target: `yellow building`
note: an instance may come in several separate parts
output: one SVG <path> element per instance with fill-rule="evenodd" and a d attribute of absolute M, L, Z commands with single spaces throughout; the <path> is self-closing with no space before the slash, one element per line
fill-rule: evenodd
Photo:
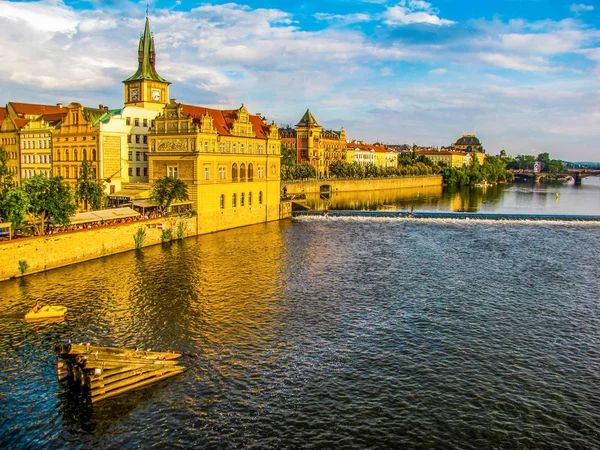
<path fill-rule="evenodd" d="M 356 162 L 362 166 L 373 165 L 382 168 L 388 167 L 395 168 L 398 164 L 398 153 L 394 150 L 383 145 L 367 144 L 361 141 L 353 140 L 347 144 L 347 149 L 344 155 L 345 162 Z"/>
<path fill-rule="evenodd" d="M 296 153 L 296 160 L 298 164 L 309 163 L 317 170 L 317 176 L 321 177 L 329 175 L 329 167 L 332 162 L 342 160 L 346 151 L 347 139 L 344 128 L 338 131 L 330 130 L 326 130 L 320 126 L 308 108 L 304 115 L 296 125 L 294 129 L 289 127 L 279 129 L 282 144 L 288 148 L 295 149 Z"/>
<path fill-rule="evenodd" d="M 120 139 L 108 138 L 101 141 L 101 124 L 109 121 L 111 117 L 111 112 L 107 107 L 97 108 L 90 108 L 84 107 L 78 103 L 70 103 L 67 108 L 68 113 L 60 125 L 54 131 L 52 135 L 53 149 L 52 147 L 53 175 L 63 177 L 71 186 L 75 186 L 83 160 L 91 163 L 92 171 L 96 179 L 106 179 L 110 190 L 111 177 L 119 173 L 120 169 L 121 144 Z"/>
<path fill-rule="evenodd" d="M 425 156 L 438 165 L 445 165 L 451 167 L 461 167 L 470 165 L 472 160 L 472 154 L 463 151 L 447 150 L 421 149 L 417 150 L 418 154 Z"/>
<path fill-rule="evenodd" d="M 27 178 L 40 173 L 48 175 L 51 167 L 51 132 L 66 114 L 66 109 L 62 107 L 62 104 L 54 105 L 30 104 L 26 103 L 11 102 L 6 105 L 0 127 L 0 144 L 9 154 L 8 166 L 14 175 L 14 181 L 18 184 L 22 178 Z"/>
<path fill-rule="evenodd" d="M 479 163 L 483 164 L 485 160 L 486 155 L 483 146 L 480 141 L 475 134 L 464 134 L 459 138 L 458 138 L 453 147 L 456 150 L 468 153 L 472 153 L 472 155 L 478 159 Z"/>
<path fill-rule="evenodd" d="M 186 183 L 194 209 L 198 212 L 198 232 L 210 232 L 279 219 L 280 190 L 280 140 L 277 126 L 273 123 L 269 126 L 260 116 L 249 114 L 244 104 L 238 110 L 219 110 L 182 104 L 172 100 L 158 117 L 149 132 L 149 177 L 151 182 L 166 176 L 178 178 Z"/>

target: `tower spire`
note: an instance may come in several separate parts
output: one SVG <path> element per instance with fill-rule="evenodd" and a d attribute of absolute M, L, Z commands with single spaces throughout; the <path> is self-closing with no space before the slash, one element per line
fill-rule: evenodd
<path fill-rule="evenodd" d="M 154 39 L 150 29 L 148 13 L 148 2 L 147 4 L 144 32 L 140 38 L 138 49 L 138 68 L 135 74 L 128 78 L 123 82 L 138 80 L 152 80 L 171 84 L 156 72 L 155 65 L 155 52 Z"/>

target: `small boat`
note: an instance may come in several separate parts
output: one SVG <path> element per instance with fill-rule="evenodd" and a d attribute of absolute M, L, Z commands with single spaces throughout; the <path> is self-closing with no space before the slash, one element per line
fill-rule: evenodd
<path fill-rule="evenodd" d="M 36 313 L 32 308 L 25 316 L 25 320 L 31 320 L 51 318 L 62 317 L 67 312 L 67 307 L 62 306 L 45 305 L 47 306 L 42 306 Z"/>

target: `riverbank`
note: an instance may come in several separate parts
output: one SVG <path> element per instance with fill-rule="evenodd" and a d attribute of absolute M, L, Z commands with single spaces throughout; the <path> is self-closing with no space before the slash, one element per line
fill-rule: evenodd
<path fill-rule="evenodd" d="M 304 194 L 319 193 L 323 187 L 328 187 L 329 192 L 352 192 L 397 189 L 436 186 L 443 186 L 443 177 L 440 175 L 429 175 L 425 176 L 395 177 L 384 178 L 354 179 L 323 179 L 303 181 L 285 182 L 280 183 L 287 194 Z"/>
<path fill-rule="evenodd" d="M 0 281 L 23 276 L 132 250 L 156 245 L 162 242 L 163 230 L 171 229 L 174 237 L 179 229 L 184 230 L 183 237 L 189 237 L 239 227 L 240 220 L 231 220 L 224 217 L 217 218 L 177 216 L 164 218 L 142 220 L 135 222 L 71 232 L 9 241 L 0 244 Z M 321 186 L 328 185 L 332 192 L 350 192 L 407 188 L 426 186 L 441 186 L 442 176 L 423 176 L 360 180 L 317 180 L 282 184 L 289 194 L 319 192 Z M 279 203 L 279 220 L 292 217 L 291 201 Z M 142 234 L 144 238 L 136 244 L 135 235 Z M 246 217 L 246 223 L 257 223 Z"/>

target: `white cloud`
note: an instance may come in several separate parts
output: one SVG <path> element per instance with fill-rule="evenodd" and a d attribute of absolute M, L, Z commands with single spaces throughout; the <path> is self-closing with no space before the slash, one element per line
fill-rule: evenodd
<path fill-rule="evenodd" d="M 77 24 L 77 18 L 74 12 L 70 8 L 66 7 L 62 1 L 54 1 L 48 0 L 35 3 L 23 2 L 25 3 L 17 3 L 6 1 L 0 2 L 0 20 L 13 26 L 31 27 L 35 30 L 53 33 L 62 33 L 71 36 L 75 33 Z"/>
<path fill-rule="evenodd" d="M 429 74 L 436 75 L 441 75 L 446 74 L 448 73 L 448 69 L 444 68 L 440 68 L 432 70 L 431 71 L 430 69 Z"/>
<path fill-rule="evenodd" d="M 431 7 L 431 4 L 422 0 L 403 0 L 395 6 L 388 7 L 383 16 L 385 25 L 402 25 L 422 23 L 440 26 L 445 25 L 451 25 L 456 23 L 450 20 L 439 18 L 437 9 Z"/>
<path fill-rule="evenodd" d="M 573 12 L 577 15 L 581 14 L 583 12 L 587 12 L 595 10 L 593 5 L 577 4 L 571 4 L 570 9 Z"/>

